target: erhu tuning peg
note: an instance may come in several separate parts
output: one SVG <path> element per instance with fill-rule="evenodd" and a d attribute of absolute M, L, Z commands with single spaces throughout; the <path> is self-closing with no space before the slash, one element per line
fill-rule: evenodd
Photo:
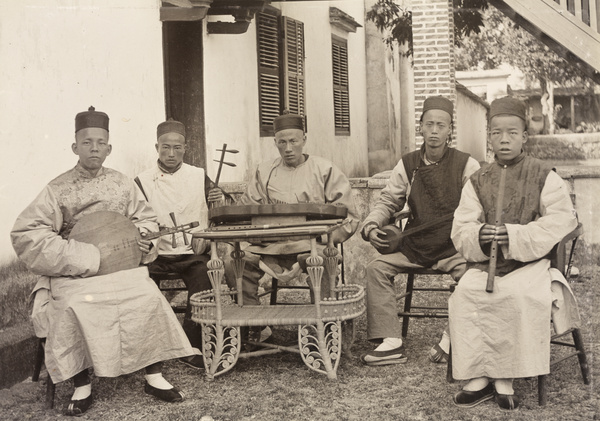
<path fill-rule="evenodd" d="M 218 186 L 221 172 L 223 164 L 227 165 L 231 167 L 235 167 L 236 165 L 232 163 L 224 161 L 224 157 L 226 152 L 233 153 L 237 153 L 240 151 L 236 150 L 228 150 L 227 147 L 227 143 L 223 144 L 222 149 L 218 149 L 216 150 L 221 152 L 221 157 L 219 161 L 214 161 L 219 163 L 217 174 L 215 181 L 215 186 Z"/>
<path fill-rule="evenodd" d="M 217 160 L 213 160 L 214 162 L 218 162 L 232 167 L 236 167 L 236 164 L 229 162 Z"/>

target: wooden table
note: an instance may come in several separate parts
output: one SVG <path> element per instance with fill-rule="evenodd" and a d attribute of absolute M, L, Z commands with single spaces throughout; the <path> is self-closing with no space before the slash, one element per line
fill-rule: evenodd
<path fill-rule="evenodd" d="M 342 321 L 353 319 L 365 313 L 365 299 L 364 288 L 359 285 L 346 285 L 334 286 L 338 262 L 338 252 L 329 234 L 347 222 L 340 220 L 319 221 L 292 223 L 293 227 L 273 225 L 223 226 L 207 229 L 192 236 L 211 240 L 211 259 L 208 263 L 208 274 L 214 289 L 194 294 L 190 299 L 193 311 L 192 320 L 203 325 L 203 354 L 207 377 L 211 380 L 233 368 L 241 354 L 240 326 L 255 326 L 298 325 L 298 348 L 262 343 L 252 343 L 268 349 L 247 354 L 256 355 L 286 351 L 299 353 L 307 366 L 312 370 L 324 374 L 335 380 L 341 354 L 342 338 Z M 315 302 L 304 305 L 274 305 L 260 306 L 243 304 L 242 289 L 242 278 L 245 252 L 240 249 L 240 242 L 299 240 L 309 239 L 311 244 L 310 255 L 307 259 L 307 271 L 311 279 L 314 292 Z M 232 256 L 236 277 L 236 289 L 228 289 L 223 283 L 224 265 L 217 252 L 217 242 L 227 242 L 235 244 Z M 324 264 L 327 264 L 333 293 L 330 297 L 319 300 Z M 328 237 L 327 245 L 323 251 L 325 258 L 319 255 L 316 240 L 324 235 Z"/>

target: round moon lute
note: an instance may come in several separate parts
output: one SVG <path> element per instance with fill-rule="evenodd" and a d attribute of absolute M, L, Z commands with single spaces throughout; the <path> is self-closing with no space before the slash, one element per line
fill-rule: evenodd
<path fill-rule="evenodd" d="M 95 245 L 101 250 L 101 258 L 100 267 L 96 275 L 103 275 L 140 266 L 142 255 L 137 240 L 141 237 L 139 231 L 130 219 L 119 213 L 111 211 L 100 211 L 83 216 L 76 224 L 69 235 L 69 239 Z M 172 234 L 176 232 L 183 232 L 199 225 L 197 221 L 182 225 L 156 232 L 147 233 L 144 238 L 150 240 L 157 238 L 163 235 Z"/>

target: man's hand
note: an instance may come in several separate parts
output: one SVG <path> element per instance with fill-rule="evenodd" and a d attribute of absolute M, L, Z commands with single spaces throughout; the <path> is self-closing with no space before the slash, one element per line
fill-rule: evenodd
<path fill-rule="evenodd" d="M 385 237 L 386 233 L 378 228 L 373 228 L 369 233 L 368 237 L 369 241 L 376 249 L 380 249 L 389 246 L 389 241 L 382 238 L 380 237 Z"/>
<path fill-rule="evenodd" d="M 151 241 L 143 238 L 141 238 L 137 240 L 138 245 L 143 254 L 144 255 L 148 254 L 152 245 Z"/>
<path fill-rule="evenodd" d="M 479 233 L 479 241 L 481 246 L 490 243 L 496 239 L 499 245 L 504 245 L 508 244 L 508 235 L 506 227 L 504 224 L 498 227 L 494 225 L 490 224 L 484 224 Z"/>
<path fill-rule="evenodd" d="M 192 251 L 193 249 L 194 254 L 198 255 L 203 254 L 207 250 L 208 242 L 207 240 L 200 238 L 195 238 L 193 237 L 191 241 Z"/>
<path fill-rule="evenodd" d="M 207 199 L 209 203 L 222 202 L 225 198 L 223 193 L 221 189 L 217 187 L 213 187 L 215 188 L 210 189 L 208 194 L 208 198 Z"/>

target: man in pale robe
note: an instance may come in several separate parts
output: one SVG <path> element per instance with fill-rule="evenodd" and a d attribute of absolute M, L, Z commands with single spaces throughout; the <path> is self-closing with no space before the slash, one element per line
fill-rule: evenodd
<path fill-rule="evenodd" d="M 350 238 L 358 227 L 359 219 L 353 199 L 349 180 L 333 163 L 321 157 L 305 154 L 303 150 L 307 142 L 302 116 L 293 114 L 285 114 L 276 118 L 273 123 L 275 135 L 274 143 L 280 154 L 279 158 L 261 163 L 256 170 L 248 184 L 246 191 L 236 204 L 249 205 L 293 203 L 321 203 L 338 205 L 347 208 L 349 223 L 332 233 L 334 244 L 338 244 Z M 258 291 L 259 281 L 266 273 L 283 281 L 291 279 L 300 274 L 305 267 L 306 258 L 310 249 L 310 239 L 299 241 L 283 241 L 266 244 L 248 246 L 245 250 L 245 267 L 243 275 L 243 301 L 245 305 L 259 305 Z M 226 265 L 227 282 L 231 287 L 235 286 L 235 276 L 231 262 Z M 321 297 L 330 296 L 328 282 L 322 282 Z M 260 340 L 265 340 L 269 334 L 269 329 L 265 329 Z M 326 267 L 322 279 L 329 279 Z"/>
<path fill-rule="evenodd" d="M 146 368 L 145 392 L 168 402 L 182 401 L 183 393 L 169 383 L 161 374 L 162 361 L 192 355 L 193 350 L 169 304 L 150 277 L 146 266 L 95 276 L 110 253 L 106 247 L 69 239 L 69 235 L 80 219 L 98 211 L 111 211 L 127 217 L 142 233 L 158 230 L 156 215 L 133 182 L 123 174 L 101 165 L 112 150 L 108 134 L 108 116 L 90 107 L 89 111 L 77 114 L 75 121 L 75 140 L 71 148 L 80 159 L 75 167 L 51 181 L 17 219 L 11 233 L 13 246 L 18 256 L 32 272 L 42 276 L 35 288 L 33 319 L 36 335 L 45 339 L 45 364 L 52 382 L 57 383 L 73 378 L 75 390 L 65 409 L 65 415 L 81 415 L 91 406 L 93 399 L 88 369 L 92 367 L 97 377 L 114 377 Z M 148 263 L 156 257 L 156 250 L 150 241 L 141 239 L 137 246 L 142 252 L 142 263 Z"/>
<path fill-rule="evenodd" d="M 525 103 L 513 98 L 505 97 L 492 102 L 490 112 L 490 136 L 496 161 L 487 165 L 473 175 L 463 189 L 460 203 L 455 212 L 451 236 L 456 248 L 468 261 L 468 269 L 449 300 L 449 319 L 454 379 L 469 381 L 454 397 L 454 404 L 464 407 L 472 407 L 495 397 L 500 408 L 510 410 L 518 409 L 519 401 L 513 390 L 513 379 L 549 374 L 550 352 L 550 324 L 554 301 L 561 311 L 572 309 L 572 325 L 558 326 L 555 322 L 555 329 L 564 331 L 579 322 L 571 292 L 561 272 L 550 268 L 549 254 L 554 245 L 577 226 L 576 215 L 565 183 L 548 164 L 525 155 L 521 147 L 527 141 Z M 498 243 L 498 256 L 492 293 L 486 291 L 492 240 Z M 500 225 L 496 225 L 500 177 L 505 177 Z M 560 293 L 565 302 L 555 301 L 554 290 Z M 554 280 L 565 287 L 551 288 Z"/>
<path fill-rule="evenodd" d="M 207 272 L 207 263 L 210 259 L 206 240 L 192 237 L 192 233 L 208 228 L 208 208 L 211 203 L 220 202 L 225 198 L 222 190 L 213 183 L 202 168 L 184 163 L 183 159 L 187 148 L 185 127 L 183 123 L 170 119 L 157 125 L 157 140 L 155 146 L 158 153 L 158 159 L 155 165 L 140 174 L 134 180 L 158 216 L 158 222 L 161 229 L 175 225 L 180 225 L 195 222 L 199 224 L 188 232 L 180 232 L 172 235 L 160 237 L 158 241 L 158 257 L 148 266 L 152 278 L 174 272 L 180 276 L 187 289 L 187 303 L 182 326 L 191 344 L 199 353 L 202 348 L 202 327 L 192 320 L 192 308 L 190 300 L 193 294 L 213 288 Z M 200 369 L 204 367 L 202 355 L 194 355 L 179 360 L 192 368 Z"/>

